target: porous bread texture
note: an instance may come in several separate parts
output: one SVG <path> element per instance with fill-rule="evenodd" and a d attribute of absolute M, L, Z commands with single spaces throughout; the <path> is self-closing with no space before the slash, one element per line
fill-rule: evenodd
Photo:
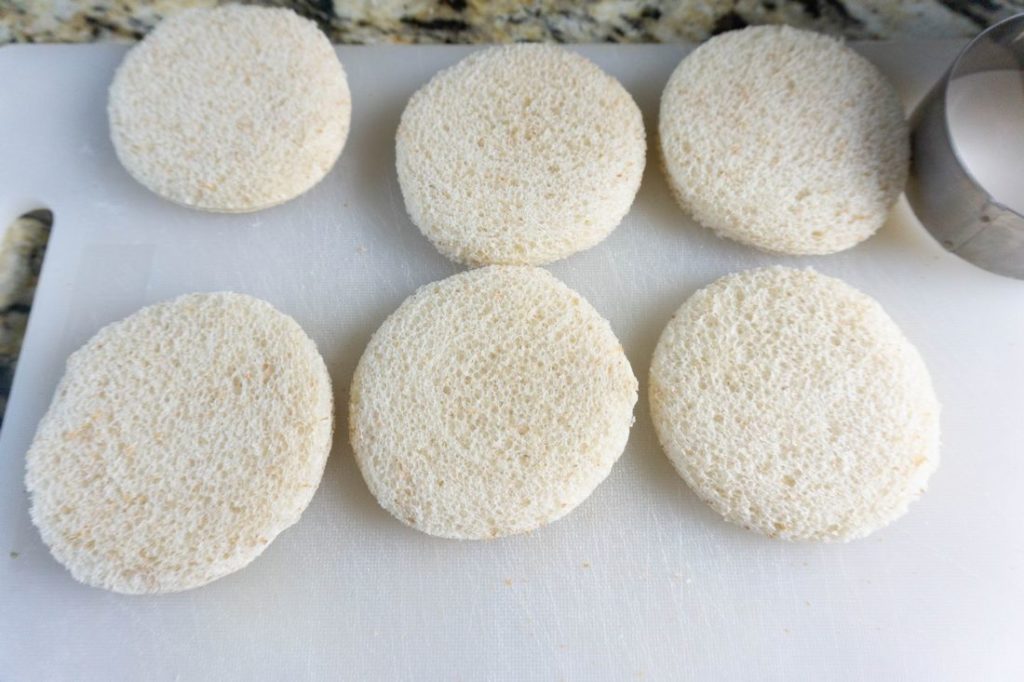
<path fill-rule="evenodd" d="M 659 124 L 661 157 L 670 186 L 680 205 L 700 223 L 721 235 L 766 251 L 788 254 L 828 254 L 846 249 L 869 237 L 881 226 L 906 183 L 909 158 L 908 130 L 898 95 L 876 68 L 836 39 L 788 27 L 754 27 L 722 34 L 705 43 L 684 59 L 672 75 L 662 95 Z"/>
<path fill-rule="evenodd" d="M 607 475 L 625 447 L 637 396 L 637 380 L 609 324 L 582 297 L 542 269 L 519 266 L 489 266 L 424 286 L 391 315 L 374 335 L 358 365 L 351 388 L 349 434 L 362 475 L 381 506 L 405 524 L 432 535 L 460 539 L 484 539 L 524 532 L 558 519 L 580 504 Z"/>
<path fill-rule="evenodd" d="M 68 359 L 66 373 L 27 453 L 26 485 L 31 497 L 31 516 L 54 557 L 80 582 L 118 592 L 134 594 L 172 592 L 198 587 L 241 568 L 257 557 L 280 532 L 296 522 L 317 489 L 331 445 L 333 423 L 332 394 L 328 373 L 315 345 L 294 320 L 263 301 L 235 293 L 191 294 L 148 307 L 104 328 Z"/>
<path fill-rule="evenodd" d="M 396 143 L 397 172 L 405 204 L 412 220 L 444 256 L 469 265 L 502 264 L 538 265 L 558 260 L 599 243 L 618 225 L 629 209 L 638 190 L 645 163 L 646 145 L 641 112 L 621 84 L 585 58 L 552 45 L 513 45 L 480 50 L 440 73 L 413 95 L 401 117 Z"/>
<path fill-rule="evenodd" d="M 926 368 L 919 354 L 875 301 L 837 279 L 806 270 L 777 267 L 729 274 L 693 295 L 677 312 L 661 335 L 650 369 L 649 394 L 652 416 L 661 444 L 680 475 L 699 496 L 730 521 L 773 537 L 795 540 L 844 541 L 864 536 L 901 516 L 922 491 L 939 461 L 939 406 Z"/>
<path fill-rule="evenodd" d="M 216 8 L 186 10 L 164 21 L 123 59 L 109 90 L 108 111 L 111 138 L 119 160 L 134 178 L 157 194 L 178 203 L 212 212 L 247 212 L 269 207 L 301 195 L 325 176 L 340 155 L 350 127 L 351 99 L 345 73 L 328 39 L 315 24 L 286 9 L 229 5 Z"/>

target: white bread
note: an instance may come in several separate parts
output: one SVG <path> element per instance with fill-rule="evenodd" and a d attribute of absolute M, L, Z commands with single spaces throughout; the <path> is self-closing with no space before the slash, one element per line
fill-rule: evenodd
<path fill-rule="evenodd" d="M 649 394 L 653 421 L 668 457 L 692 489 L 728 520 L 775 538 L 846 541 L 864 536 L 903 514 L 910 502 L 919 496 L 939 461 L 939 406 L 922 358 L 875 301 L 838 280 L 811 271 L 776 267 L 727 275 L 693 295 L 673 316 L 657 345 L 650 371 Z"/>
<path fill-rule="evenodd" d="M 223 212 L 255 211 L 287 201 L 307 191 L 327 174 L 340 154 L 349 129 L 351 101 L 345 73 L 329 41 L 315 24 L 286 9 L 230 5 L 217 8 L 186 10 L 164 21 L 127 55 L 117 71 L 109 92 L 108 111 L 111 138 L 118 157 L 129 173 L 149 189 L 170 200 L 195 208 Z"/>
<path fill-rule="evenodd" d="M 382 507 L 406 524 L 432 535 L 461 539 L 483 539 L 525 532 L 560 518 L 581 503 L 607 475 L 626 444 L 637 394 L 637 381 L 609 324 L 582 298 L 543 269 L 518 266 L 492 266 L 459 274 L 421 288 L 387 319 L 373 337 L 359 363 L 352 383 L 349 424 L 351 441 L 362 475 Z"/>
<path fill-rule="evenodd" d="M 681 205 L 699 222 L 723 236 L 772 252 L 791 254 L 828 254 L 848 248 L 871 236 L 884 222 L 907 178 L 909 153 L 908 130 L 897 93 L 873 65 L 833 38 L 787 27 L 756 27 L 718 35 L 687 56 L 673 73 L 662 95 L 659 124 L 660 149 L 669 184 Z"/>
<path fill-rule="evenodd" d="M 326 367 L 314 344 L 295 321 L 261 300 L 233 293 L 192 294 L 149 307 L 104 328 L 68 359 L 66 373 L 27 453 L 26 487 L 31 495 L 31 516 L 54 557 L 79 581 L 116 592 L 136 594 L 170 592 L 197 587 L 244 567 L 264 550 L 279 532 L 295 523 L 317 489 L 331 445 L 333 421 L 332 393 Z"/>
<path fill-rule="evenodd" d="M 626 89 L 584 57 L 552 45 L 514 45 L 481 50 L 436 75 L 410 99 L 399 124 L 396 146 L 397 171 L 406 207 L 413 222 L 445 256 L 472 266 L 488 264 L 545 264 L 600 243 L 619 223 L 628 211 L 638 190 L 645 163 L 646 143 L 641 113 Z"/>

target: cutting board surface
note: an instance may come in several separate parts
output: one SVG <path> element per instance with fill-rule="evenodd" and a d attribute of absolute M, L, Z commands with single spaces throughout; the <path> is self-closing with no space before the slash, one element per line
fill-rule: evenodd
<path fill-rule="evenodd" d="M 610 319 L 642 384 L 629 446 L 605 483 L 572 515 L 532 534 L 486 542 L 436 540 L 399 524 L 377 506 L 354 465 L 343 408 L 337 416 L 335 444 L 322 485 L 304 516 L 248 568 L 196 591 L 157 597 L 124 597 L 77 584 L 49 555 L 29 520 L 23 482 L 24 455 L 70 353 L 104 325 L 155 301 L 192 291 L 235 290 L 264 298 L 295 318 L 315 340 L 331 369 L 337 406 L 346 406 L 353 368 L 374 329 L 417 287 L 461 270 L 435 252 L 407 218 L 394 171 L 394 133 L 406 99 L 435 72 L 472 51 L 461 47 L 339 47 L 355 100 L 351 135 L 338 166 L 308 194 L 277 208 L 250 215 L 208 215 L 165 202 L 131 180 L 115 159 L 106 131 L 106 89 L 125 48 L 118 46 L 26 46 L 0 49 L 0 224 L 25 209 L 47 207 L 55 213 L 54 231 L 0 441 L 0 678 L 7 680 L 481 679 L 1023 679 L 1024 659 L 1024 283 L 988 274 L 946 253 L 929 238 L 901 199 L 887 225 L 872 239 L 843 254 L 812 258 L 778 258 L 717 238 L 686 218 L 670 197 L 652 151 L 638 200 L 624 222 L 604 243 L 549 268 Z M 793 544 L 769 540 L 725 523 L 688 491 L 657 445 L 645 397 L 647 372 L 658 334 L 676 308 L 694 291 L 728 272 L 776 263 L 814 267 L 874 295 L 922 351 L 943 404 L 943 461 L 927 493 L 902 520 L 866 539 L 846 545 Z M 678 46 L 593 46 L 578 49 L 620 79 L 644 110 L 649 144 L 654 146 L 658 94 L 686 48 Z M 939 76 L 961 43 L 917 42 L 856 46 L 894 81 L 909 108 Z"/>

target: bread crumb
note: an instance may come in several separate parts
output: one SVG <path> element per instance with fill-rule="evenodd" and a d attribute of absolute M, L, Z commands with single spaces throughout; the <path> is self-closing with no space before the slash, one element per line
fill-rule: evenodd
<path fill-rule="evenodd" d="M 258 556 L 277 534 L 297 521 L 315 492 L 332 444 L 333 404 L 329 373 L 315 345 L 296 322 L 261 299 L 223 292 L 187 295 L 148 307 L 104 328 L 68 359 L 66 373 L 26 455 L 26 488 L 31 496 L 30 516 L 52 554 L 79 581 L 116 592 L 133 594 L 173 592 L 198 587 L 243 567 Z M 69 431 L 82 435 L 68 443 Z"/>
<path fill-rule="evenodd" d="M 775 267 L 733 273 L 698 291 L 681 306 L 661 336 L 652 359 L 648 384 L 651 415 L 662 446 L 682 478 L 723 517 L 745 528 L 789 540 L 846 541 L 865 536 L 901 516 L 923 488 L 939 460 L 939 404 L 921 356 L 876 301 L 838 279 L 807 269 Z M 926 460 L 921 466 L 909 466 L 918 455 Z"/>
<path fill-rule="evenodd" d="M 700 223 L 722 236 L 774 253 L 823 254 L 844 250 L 871 236 L 882 225 L 906 182 L 909 160 L 909 133 L 899 95 L 882 74 L 868 61 L 834 38 L 788 27 L 762 26 L 724 33 L 704 43 L 681 62 L 666 85 L 661 100 L 659 122 L 661 156 L 669 185 L 679 204 Z"/>
<path fill-rule="evenodd" d="M 542 265 L 591 247 L 607 237 L 627 213 L 638 190 L 647 156 L 643 116 L 629 93 L 617 81 L 582 56 L 555 45 L 509 45 L 480 50 L 436 75 L 410 98 L 396 133 L 396 168 L 403 199 L 412 221 L 446 257 L 473 266 L 499 263 Z"/>
<path fill-rule="evenodd" d="M 420 289 L 383 323 L 368 344 L 354 375 L 350 392 L 349 434 L 357 462 L 371 492 L 386 510 L 416 529 L 437 536 L 465 539 L 483 539 L 525 532 L 559 519 L 583 501 L 609 473 L 627 441 L 637 396 L 637 380 L 609 324 L 589 304 L 570 305 L 577 295 L 541 267 L 491 266 L 458 274 Z"/>
<path fill-rule="evenodd" d="M 117 71 L 109 92 L 108 115 L 112 142 L 120 161 L 131 175 L 150 190 L 174 202 L 210 211 L 245 212 L 274 206 L 304 193 L 325 176 L 340 154 L 349 132 L 351 97 L 344 71 L 330 42 L 316 24 L 288 9 L 230 5 L 186 10 L 168 18 L 128 53 Z"/>

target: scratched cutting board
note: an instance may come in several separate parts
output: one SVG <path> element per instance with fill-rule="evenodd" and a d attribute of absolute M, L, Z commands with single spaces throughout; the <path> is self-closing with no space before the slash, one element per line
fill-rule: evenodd
<path fill-rule="evenodd" d="M 435 252 L 407 219 L 394 172 L 393 135 L 406 98 L 436 71 L 470 52 L 469 47 L 340 47 L 354 96 L 353 132 L 339 164 L 315 190 L 283 206 L 251 215 L 213 216 L 169 204 L 135 184 L 118 165 L 106 134 L 105 91 L 124 48 L 116 46 L 31 46 L 0 49 L 0 224 L 25 209 L 47 206 L 56 214 L 54 231 L 0 443 L 0 678 L 5 680 L 378 679 L 1021 679 L 1024 671 L 1024 283 L 990 275 L 940 250 L 901 201 L 881 233 L 846 253 L 820 258 L 778 258 L 721 240 L 690 222 L 671 201 L 652 153 L 636 205 L 623 223 L 603 244 L 549 268 L 608 316 L 641 380 L 641 396 L 628 448 L 606 482 L 572 515 L 531 535 L 467 544 L 432 538 L 402 526 L 377 507 L 354 465 L 342 410 L 324 481 L 305 515 L 248 568 L 196 591 L 160 597 L 119 596 L 79 585 L 51 558 L 29 521 L 22 483 L 24 453 L 71 352 L 104 325 L 147 304 L 190 291 L 231 289 L 262 297 L 296 318 L 319 345 L 333 376 L 336 403 L 344 407 L 354 365 L 374 329 L 414 288 L 460 270 Z M 723 523 L 685 488 L 656 444 L 645 398 L 647 366 L 660 329 L 687 296 L 726 272 L 774 263 L 814 266 L 876 296 L 923 352 L 944 405 L 943 461 L 926 496 L 893 526 L 850 545 L 786 544 Z M 659 92 L 685 47 L 581 47 L 580 51 L 622 80 L 643 108 L 652 145 Z M 917 42 L 858 46 L 890 76 L 910 107 L 937 78 L 961 44 Z"/>

